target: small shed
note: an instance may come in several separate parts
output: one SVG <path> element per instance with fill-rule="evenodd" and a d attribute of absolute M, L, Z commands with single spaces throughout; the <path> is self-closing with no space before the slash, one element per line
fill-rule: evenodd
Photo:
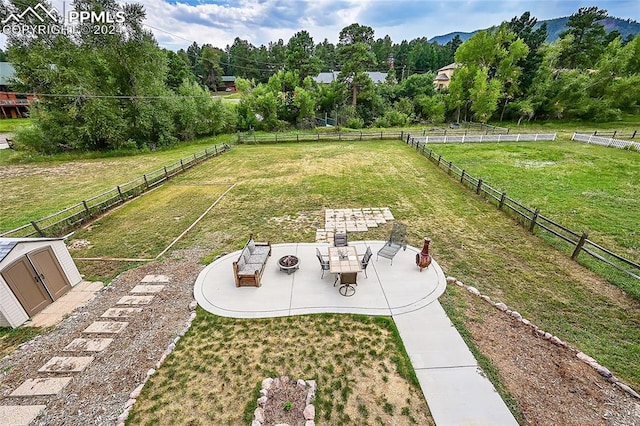
<path fill-rule="evenodd" d="M 82 278 L 62 238 L 0 238 L 0 327 L 18 327 L 34 315 L 64 295 L 74 286 L 81 282 Z"/>

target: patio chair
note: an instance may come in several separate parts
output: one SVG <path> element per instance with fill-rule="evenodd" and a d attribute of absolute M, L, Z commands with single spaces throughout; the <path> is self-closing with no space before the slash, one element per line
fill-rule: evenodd
<path fill-rule="evenodd" d="M 390 236 L 388 240 L 385 244 L 377 253 L 377 258 L 381 256 L 390 259 L 392 265 L 394 257 L 400 249 L 406 250 L 407 243 L 406 240 L 406 225 L 398 222 L 394 222 L 392 230 Z"/>
<path fill-rule="evenodd" d="M 334 234 L 334 246 L 337 247 L 341 247 L 348 246 L 347 235 L 346 233 L 338 233 Z"/>
<path fill-rule="evenodd" d="M 330 265 L 328 260 L 325 260 L 318 248 L 316 248 L 316 255 L 320 263 L 320 264 L 322 272 L 321 280 L 324 276 L 324 272 L 330 269 Z"/>
<path fill-rule="evenodd" d="M 366 251 L 361 260 L 361 266 L 363 270 L 365 273 L 365 277 L 368 278 L 366 270 L 369 263 L 370 259 L 372 256 L 372 252 L 370 247 L 367 247 Z"/>

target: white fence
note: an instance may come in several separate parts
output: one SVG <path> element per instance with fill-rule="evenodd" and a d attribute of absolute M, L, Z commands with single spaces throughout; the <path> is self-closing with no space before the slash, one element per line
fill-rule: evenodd
<path fill-rule="evenodd" d="M 586 134 L 574 133 L 571 140 L 610 147 L 613 147 L 621 149 L 634 149 L 640 153 L 640 143 L 617 139 L 610 138 L 599 136 L 595 136 L 591 134 Z"/>
<path fill-rule="evenodd" d="M 412 139 L 417 142 L 428 143 L 469 143 L 492 142 L 510 142 L 533 141 L 554 141 L 556 138 L 556 133 L 549 133 L 547 134 L 482 134 L 455 135 L 433 136 L 412 136 Z"/>

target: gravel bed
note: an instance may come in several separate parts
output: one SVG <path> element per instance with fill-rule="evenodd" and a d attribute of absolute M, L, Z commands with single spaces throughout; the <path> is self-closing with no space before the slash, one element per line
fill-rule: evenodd
<path fill-rule="evenodd" d="M 190 314 L 189 304 L 193 301 L 193 284 L 203 266 L 197 263 L 202 254 L 191 251 L 177 251 L 172 258 L 163 262 L 154 262 L 122 273 L 108 286 L 102 289 L 92 301 L 80 308 L 56 326 L 52 331 L 37 337 L 0 361 L 0 405 L 47 405 L 44 411 L 31 425 L 83 425 L 114 425 L 122 412 L 131 392 L 144 381 L 148 371 L 154 367 L 169 344 L 185 326 Z M 143 311 L 129 318 L 115 319 L 99 318 L 109 308 L 116 307 L 116 302 L 123 296 L 131 294 L 130 290 L 148 274 L 169 276 L 169 282 L 161 292 L 155 294 L 150 304 L 141 306 Z M 27 379 L 72 376 L 72 380 L 57 396 L 9 397 L 10 393 Z M 94 356 L 95 358 L 83 372 L 70 374 L 38 373 L 38 369 L 54 356 Z M 113 337 L 113 341 L 104 351 L 96 353 L 79 353 L 65 352 L 61 350 L 77 337 Z M 121 333 L 114 335 L 97 335 L 82 333 L 84 329 L 95 321 L 128 321 L 128 325 Z"/>

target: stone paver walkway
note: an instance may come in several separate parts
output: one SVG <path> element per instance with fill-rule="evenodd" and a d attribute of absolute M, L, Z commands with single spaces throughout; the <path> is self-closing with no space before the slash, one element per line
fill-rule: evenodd
<path fill-rule="evenodd" d="M 48 377 L 36 377 L 28 378 L 9 395 L 14 399 L 29 396 L 55 396 L 73 379 L 73 375 L 80 374 L 94 360 L 94 356 L 67 356 L 71 353 L 97 353 L 105 350 L 129 323 L 125 321 L 110 321 L 106 320 L 93 322 L 82 332 L 88 334 L 106 334 L 114 337 L 76 338 L 60 349 L 66 356 L 54 356 L 33 374 L 44 374 Z M 72 289 L 73 297 L 67 297 L 71 292 L 56 301 L 44 315 L 38 314 L 29 325 L 53 325 L 70 313 L 80 304 L 93 298 L 98 290 L 102 288 L 102 283 L 82 283 L 78 289 Z M 115 304 L 136 305 L 147 305 L 151 303 L 155 295 L 165 288 L 158 283 L 169 283 L 169 277 L 162 275 L 147 275 L 142 279 L 140 284 L 131 290 L 132 295 L 123 297 Z M 47 405 L 0 405 L 0 426 L 27 426 L 40 415 Z M 130 308 L 113 307 L 102 313 L 102 318 L 130 318 L 143 311 L 141 307 Z M 66 377 L 50 377 L 51 374 L 64 375 Z"/>

